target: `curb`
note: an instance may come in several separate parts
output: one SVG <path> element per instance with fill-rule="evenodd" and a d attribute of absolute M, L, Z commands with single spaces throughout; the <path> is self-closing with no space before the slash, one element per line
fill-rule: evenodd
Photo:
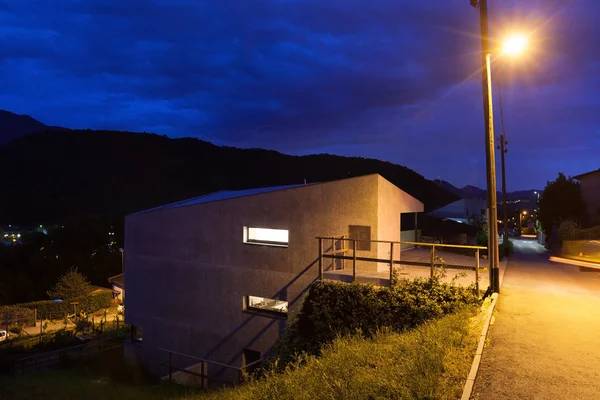
<path fill-rule="evenodd" d="M 469 400 L 471 396 L 481 361 L 486 339 L 488 334 L 489 328 L 494 310 L 497 302 L 498 293 L 493 293 L 491 297 L 492 299 L 492 303 L 488 310 L 488 312 L 485 323 L 482 329 L 476 353 L 462 393 L 461 400 Z"/>
<path fill-rule="evenodd" d="M 461 400 L 469 400 L 471 396 L 481 361 L 485 344 L 488 334 L 491 321 L 496 304 L 497 303 L 498 293 L 493 293 L 491 297 L 492 299 L 492 303 L 488 310 L 488 313 L 486 317 L 486 321 L 482 329 L 476 353 L 466 382 L 463 389 Z M 503 267 L 500 272 L 499 279 L 501 288 L 509 257 L 503 259 Z"/>

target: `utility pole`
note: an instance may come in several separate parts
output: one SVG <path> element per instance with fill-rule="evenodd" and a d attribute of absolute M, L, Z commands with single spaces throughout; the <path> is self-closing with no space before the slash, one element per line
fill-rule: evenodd
<path fill-rule="evenodd" d="M 499 293 L 499 268 L 497 211 L 495 161 L 494 128 L 493 119 L 492 96 L 489 37 L 487 0 L 479 0 L 478 4 L 480 11 L 480 24 L 482 55 L 482 90 L 484 111 L 486 157 L 487 202 L 488 208 L 488 255 L 490 271 L 490 285 L 494 292 Z M 477 0 L 470 0 L 471 5 L 477 7 Z"/>
<path fill-rule="evenodd" d="M 498 148 L 501 154 L 502 185 L 503 216 L 503 229 L 504 227 L 503 244 L 504 252 L 505 256 L 509 256 L 508 237 L 508 216 L 507 207 L 506 192 L 505 161 L 505 154 L 507 151 L 506 146 L 508 143 L 505 138 L 505 130 L 503 114 L 501 91 L 500 90 L 500 85 L 499 81 L 497 85 L 498 91 L 500 108 L 501 122 L 501 127 L 502 129 L 500 137 L 500 144 Z"/>

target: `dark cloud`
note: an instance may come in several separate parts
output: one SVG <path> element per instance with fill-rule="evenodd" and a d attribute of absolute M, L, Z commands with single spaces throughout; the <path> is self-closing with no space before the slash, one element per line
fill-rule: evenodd
<path fill-rule="evenodd" d="M 68 0 L 57 2 L 0 2 L 0 74 L 1 78 L 0 108 L 31 115 L 50 125 L 152 131 L 173 136 L 194 136 L 229 145 L 269 147 L 297 154 L 329 151 L 343 154 L 376 157 L 409 166 L 431 178 L 439 176 L 456 184 L 484 184 L 483 135 L 477 10 L 470 8 L 466 0 L 450 0 L 434 3 L 394 0 L 351 1 L 279 0 L 242 1 L 146 0 L 87 2 Z M 514 1 L 494 2 L 493 31 L 497 36 L 515 27 L 532 33 L 534 52 L 517 62 L 500 59 L 494 61 L 494 77 L 501 81 L 507 130 L 515 165 L 536 166 L 531 179 L 511 165 L 509 180 L 517 188 L 540 185 L 555 175 L 557 166 L 586 170 L 579 148 L 583 142 L 600 151 L 597 92 L 600 88 L 600 57 L 596 51 L 600 28 L 596 21 L 598 5 L 591 0 L 539 0 L 525 3 Z M 577 159 L 564 153 L 571 148 Z M 539 153 L 544 160 L 532 164 Z M 563 161 L 553 164 L 558 153 Z"/>

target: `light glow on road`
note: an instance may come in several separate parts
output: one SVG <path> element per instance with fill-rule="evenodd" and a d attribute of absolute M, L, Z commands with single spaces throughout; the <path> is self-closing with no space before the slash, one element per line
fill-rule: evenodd
<path fill-rule="evenodd" d="M 600 264 L 598 263 L 594 263 L 583 261 L 570 259 L 559 257 L 551 256 L 549 260 L 553 262 L 561 263 L 566 264 L 583 267 L 590 268 L 600 269 Z"/>

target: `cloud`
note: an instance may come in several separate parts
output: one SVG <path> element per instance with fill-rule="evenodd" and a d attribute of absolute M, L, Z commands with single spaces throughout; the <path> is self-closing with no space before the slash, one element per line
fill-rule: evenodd
<path fill-rule="evenodd" d="M 345 154 L 374 156 L 409 166 L 431 177 L 439 175 L 436 171 L 453 171 L 447 178 L 457 184 L 484 183 L 484 172 L 474 168 L 462 175 L 460 164 L 481 166 L 483 156 L 478 13 L 463 0 L 449 0 L 433 4 L 395 0 L 350 1 L 280 0 L 237 1 L 145 0 L 86 2 L 72 0 L 57 2 L 9 2 L 0 11 L 0 40 L 8 45 L 0 47 L 0 74 L 6 81 L 0 99 L 0 108 L 33 115 L 45 123 L 63 126 L 155 131 L 173 136 L 195 136 L 228 145 L 273 148 L 298 154 L 330 150 Z M 524 5 L 517 1 L 499 2 L 494 11 L 495 33 L 515 25 L 531 30 L 538 49 L 522 61 L 494 66 L 494 76 L 502 81 L 507 131 L 515 147 L 567 148 L 588 139 L 600 121 L 590 113 L 598 106 L 595 94 L 599 91 L 600 59 L 595 50 L 600 32 L 594 17 L 592 0 L 563 2 L 538 0 Z"/>

